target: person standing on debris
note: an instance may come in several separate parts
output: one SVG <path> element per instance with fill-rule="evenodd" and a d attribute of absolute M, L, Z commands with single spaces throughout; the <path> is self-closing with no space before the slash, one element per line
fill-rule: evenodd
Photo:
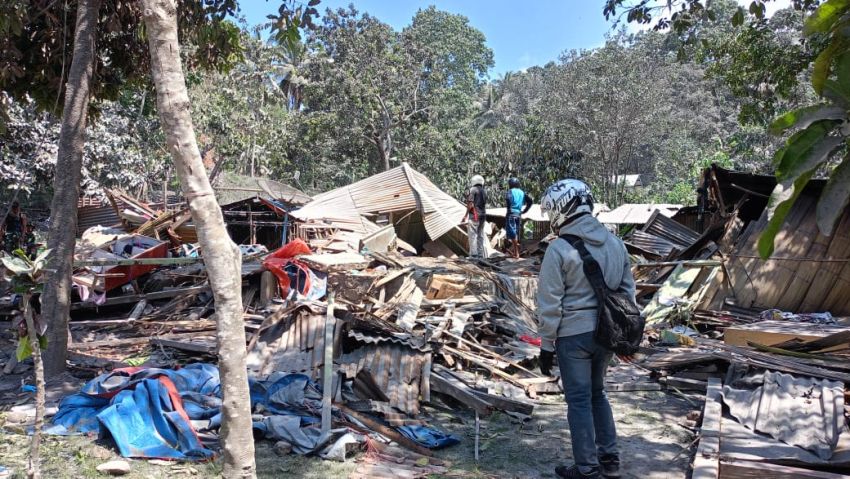
<path fill-rule="evenodd" d="M 472 258 L 487 258 L 487 251 L 485 243 L 486 209 L 486 192 L 484 186 L 485 181 L 483 177 L 479 175 L 474 175 L 470 181 L 470 187 L 467 193 L 467 228 L 469 240 L 469 256 Z"/>
<path fill-rule="evenodd" d="M 27 226 L 26 216 L 21 212 L 19 201 L 14 201 L 11 206 L 9 212 L 0 227 L 0 237 L 2 237 L 4 242 L 4 249 L 10 253 L 16 249 L 20 248 L 24 233 Z"/>
<path fill-rule="evenodd" d="M 521 189 L 519 180 L 515 177 L 511 177 L 508 182 L 509 189 L 506 193 L 506 237 L 509 242 L 509 251 L 516 260 L 520 257 L 521 220 L 521 216 L 529 211 L 532 205 L 530 197 Z"/>
<path fill-rule="evenodd" d="M 569 467 L 557 466 L 555 473 L 562 478 L 620 478 L 616 431 L 612 412 L 605 390 L 605 374 L 613 353 L 597 344 L 594 339 L 599 303 L 590 282 L 585 275 L 581 255 L 563 236 L 570 235 L 580 238 L 592 257 L 598 262 L 606 284 L 611 289 L 623 292 L 634 298 L 635 284 L 624 244 L 592 216 L 593 200 L 590 187 L 580 180 L 564 179 L 547 188 L 541 201 L 541 208 L 549 217 L 552 229 L 561 236 L 549 244 L 542 263 L 537 294 L 539 330 L 541 337 L 540 369 L 549 376 L 556 354 L 568 409 L 568 418 L 575 464 Z"/>

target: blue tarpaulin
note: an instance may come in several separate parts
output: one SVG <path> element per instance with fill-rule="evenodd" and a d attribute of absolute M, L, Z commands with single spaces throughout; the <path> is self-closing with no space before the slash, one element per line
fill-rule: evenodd
<path fill-rule="evenodd" d="M 218 369 L 214 365 L 197 363 L 178 369 L 124 368 L 96 377 L 84 385 L 79 393 L 63 398 L 47 432 L 61 435 L 97 433 L 111 436 L 123 457 L 198 460 L 210 459 L 215 453 L 199 440 L 195 425 L 202 431 L 215 430 L 220 426 L 221 393 Z M 313 380 L 303 374 L 287 374 L 265 381 L 249 380 L 252 408 L 270 416 L 254 424 L 255 436 L 291 442 L 294 451 L 303 454 L 309 453 L 324 445 L 325 438 L 320 436 L 321 389 Z M 458 439 L 434 429 L 418 426 L 406 426 L 398 429 L 405 435 L 423 445 L 432 448 L 444 447 L 457 443 Z"/>

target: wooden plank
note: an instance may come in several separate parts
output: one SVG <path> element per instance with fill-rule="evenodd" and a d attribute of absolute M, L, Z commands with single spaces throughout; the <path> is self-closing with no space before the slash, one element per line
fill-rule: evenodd
<path fill-rule="evenodd" d="M 802 479 L 806 478 L 823 479 L 850 479 L 850 476 L 846 475 L 814 470 L 780 465 L 763 462 L 755 462 L 723 457 L 720 461 L 720 472 L 724 479 Z"/>
<path fill-rule="evenodd" d="M 692 479 L 718 479 L 720 472 L 720 443 L 722 412 L 721 394 L 722 390 L 722 381 L 718 378 L 710 378 L 708 383 L 699 442 L 693 465 Z"/>
<path fill-rule="evenodd" d="M 330 436 L 332 399 L 333 373 L 333 336 L 335 323 L 334 312 L 334 293 L 330 292 L 328 295 L 327 307 L 324 328 L 324 347 L 322 380 L 322 404 L 321 419 L 322 443 Z"/>
<path fill-rule="evenodd" d="M 533 415 L 534 404 L 529 403 L 491 394 L 473 389 L 472 392 L 475 396 L 484 400 L 488 403 L 492 405 L 492 408 L 508 412 L 514 412 L 529 416 Z"/>
<path fill-rule="evenodd" d="M 787 321 L 762 321 L 755 323 L 744 325 L 731 326 L 725 329 L 724 338 L 724 343 L 737 346 L 747 346 L 749 342 L 771 346 L 796 339 L 808 342 L 824 338 L 831 335 L 850 331 L 850 327 L 835 325 L 825 325 L 809 323 L 802 323 Z M 844 347 L 843 344 L 832 348 L 833 349 Z"/>
<path fill-rule="evenodd" d="M 492 411 L 492 405 L 484 398 L 462 381 L 456 378 L 451 372 L 440 365 L 436 363 L 432 365 L 432 370 L 430 378 L 431 386 L 431 390 L 437 392 L 450 396 L 476 411 L 485 416 L 489 416 Z"/>
<path fill-rule="evenodd" d="M 194 286 L 194 287 L 171 289 L 150 293 L 118 296 L 107 299 L 105 303 L 101 305 L 97 305 L 89 302 L 78 302 L 71 305 L 71 310 L 87 309 L 124 304 L 137 303 L 142 300 L 153 301 L 162 299 L 166 299 L 185 294 L 198 294 L 206 291 L 210 291 L 209 285 Z"/>
<path fill-rule="evenodd" d="M 336 405 L 341 411 L 357 420 L 370 429 L 386 437 L 404 447 L 424 456 L 433 456 L 433 452 L 410 439 L 402 435 L 396 431 L 384 425 L 368 416 L 359 413 L 341 404 Z"/>
<path fill-rule="evenodd" d="M 707 389 L 707 382 L 703 380 L 692 379 L 673 376 L 660 378 L 660 382 L 669 389 L 685 391 L 700 391 L 705 392 Z"/>
<path fill-rule="evenodd" d="M 143 337 L 119 338 L 109 340 L 93 341 L 89 342 L 73 343 L 68 346 L 69 350 L 78 351 L 85 351 L 94 349 L 122 347 L 139 345 L 148 343 L 151 339 L 148 335 Z"/>
<path fill-rule="evenodd" d="M 176 257 L 172 258 L 96 258 L 75 260 L 73 263 L 74 268 L 97 266 L 122 266 L 145 265 L 157 265 L 161 266 L 172 265 L 183 265 L 203 262 L 203 257 Z"/>
<path fill-rule="evenodd" d="M 185 351 L 196 352 L 210 354 L 216 354 L 216 344 L 213 342 L 207 342 L 193 341 L 198 336 L 193 334 L 190 338 L 186 338 L 186 340 L 179 340 L 171 338 L 151 338 L 149 342 L 153 345 L 169 347 Z"/>
<path fill-rule="evenodd" d="M 356 253 L 339 253 L 335 254 L 316 254 L 299 256 L 298 259 L 304 262 L 310 267 L 315 270 L 327 273 L 345 271 L 364 269 L 368 267 L 371 262 L 368 258 Z"/>

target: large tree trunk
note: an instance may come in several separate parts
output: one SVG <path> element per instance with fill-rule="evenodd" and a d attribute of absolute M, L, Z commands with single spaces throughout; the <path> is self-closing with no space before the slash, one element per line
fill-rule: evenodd
<path fill-rule="evenodd" d="M 143 0 L 142 4 L 151 55 L 151 69 L 157 93 L 157 106 L 170 151 L 196 226 L 207 272 L 215 301 L 217 324 L 218 356 L 223 398 L 222 407 L 223 417 L 221 435 L 224 460 L 223 476 L 230 478 L 255 477 L 254 448 L 246 363 L 246 347 L 241 296 L 241 258 L 239 250 L 229 238 L 220 209 L 206 174 L 193 130 L 190 103 L 181 64 L 177 31 L 176 4 L 174 0 Z"/>
<path fill-rule="evenodd" d="M 97 23 L 100 0 L 80 0 L 78 4 L 73 56 L 66 88 L 63 114 L 55 173 L 48 246 L 52 251 L 49 269 L 54 271 L 48 275 L 42 298 L 42 316 L 47 322 L 48 347 L 44 359 L 45 372 L 49 377 L 65 370 L 68 341 L 68 318 L 70 309 L 71 275 L 77 225 L 77 203 L 80 192 L 82 161 L 92 76 L 94 68 Z"/>

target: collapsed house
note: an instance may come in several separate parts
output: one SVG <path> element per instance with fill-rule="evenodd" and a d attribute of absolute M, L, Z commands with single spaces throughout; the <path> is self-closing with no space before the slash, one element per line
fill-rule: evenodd
<path fill-rule="evenodd" d="M 385 451 L 397 444 L 403 448 L 392 464 L 364 461 L 357 471 L 364 477 L 380 477 L 391 469 L 413 478 L 446 471 L 430 450 L 458 442 L 422 420 L 422 408 L 429 404 L 486 417 L 498 409 L 520 419 L 533 414 L 537 396 L 562 393 L 558 379 L 535 373 L 540 341 L 536 331 L 535 300 L 543 241 L 534 256 L 517 261 L 503 258 L 474 262 L 451 257 L 467 241 L 458 227 L 466 209 L 405 163 L 395 169 L 297 203 L 258 187 L 222 205 L 232 236 L 243 248 L 242 294 L 256 436 L 288 445 L 293 452 L 343 460 L 352 446 Z M 847 213 L 830 239 L 816 232 L 813 209 L 822 185 L 816 181 L 806 189 L 777 238 L 776 252 L 768 261 L 757 258 L 755 243 L 766 222 L 765 206 L 776 180 L 712 167 L 704 172 L 698 205 L 690 208 L 631 206 L 621 219 L 633 228 L 625 237 L 648 327 L 637 367 L 621 365 L 627 376 L 609 378 L 609 391 L 665 390 L 675 394 L 706 393 L 693 477 L 750 477 L 762 470 L 791 477 L 816 477 L 820 470 L 850 471 L 845 394 L 850 331 L 842 296 L 850 254 Z M 94 373 L 131 364 L 166 369 L 162 374 L 177 384 L 191 420 L 185 430 L 215 439 L 215 389 L 201 385 L 217 382 L 215 366 L 185 364 L 216 360 L 215 309 L 201 257 L 185 249 L 191 223 L 184 211 L 160 211 L 117 192 L 108 224 L 122 229 L 94 229 L 85 239 L 101 252 L 78 250 L 78 273 L 102 281 L 106 301 L 77 300 L 71 325 L 71 362 Z M 116 420 L 113 399 L 101 397 L 100 386 L 113 383 L 121 373 L 106 373 L 75 398 L 91 407 L 83 415 L 61 408 L 55 425 L 78 430 L 98 423 L 77 424 L 75 417 L 97 418 L 120 441 L 122 455 L 140 454 L 122 422 Z M 140 457 L 187 457 L 179 442 L 165 442 Z M 534 231 L 549 231 L 540 210 L 526 216 Z M 123 408 L 137 377 L 120 379 Z M 157 413 L 138 402 L 133 407 L 140 417 Z M 207 445 L 193 443 L 204 458 L 213 452 Z M 268 254 L 251 247 L 268 239 Z M 335 433 L 321 425 L 326 414 Z"/>

